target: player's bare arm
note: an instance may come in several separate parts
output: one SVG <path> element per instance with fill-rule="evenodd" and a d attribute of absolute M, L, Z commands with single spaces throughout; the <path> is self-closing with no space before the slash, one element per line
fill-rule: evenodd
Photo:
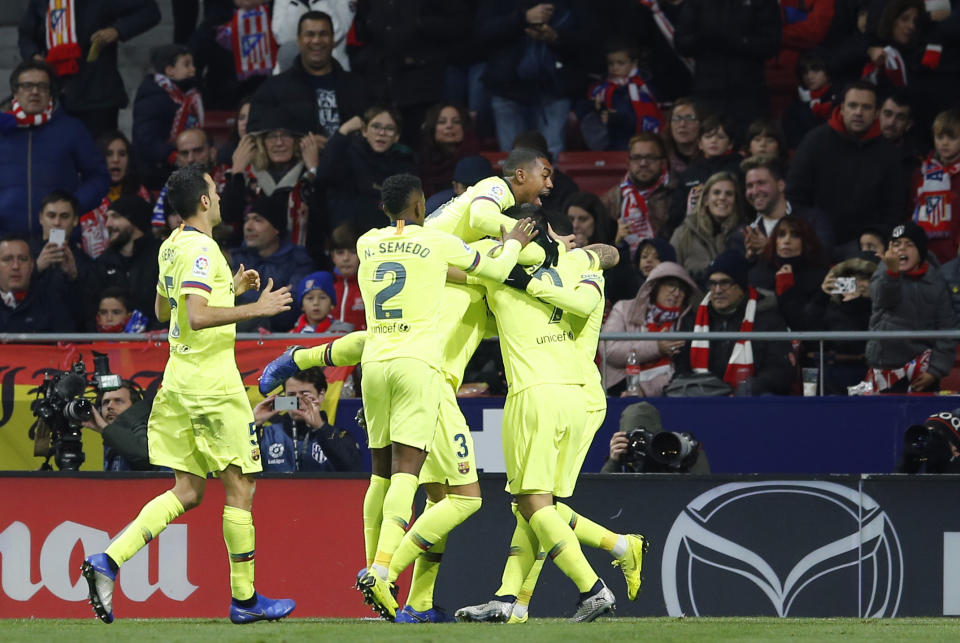
<path fill-rule="evenodd" d="M 601 269 L 606 270 L 612 268 L 618 264 L 620 256 L 617 248 L 606 244 L 590 244 L 583 249 L 594 253 L 600 261 L 600 265 Z"/>
<path fill-rule="evenodd" d="M 167 298 L 157 294 L 155 300 L 155 315 L 159 322 L 168 322 L 170 318 L 170 311 L 169 302 Z"/>
<path fill-rule="evenodd" d="M 186 302 L 188 318 L 191 329 L 196 330 L 231 324 L 250 319 L 272 316 L 291 309 L 292 298 L 288 285 L 273 291 L 273 281 L 271 277 L 256 302 L 234 307 L 220 307 L 208 306 L 206 299 L 198 295 L 186 295 Z"/>

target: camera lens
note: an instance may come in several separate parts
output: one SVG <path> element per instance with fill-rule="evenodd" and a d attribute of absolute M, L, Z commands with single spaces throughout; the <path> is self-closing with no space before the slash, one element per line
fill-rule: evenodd
<path fill-rule="evenodd" d="M 63 414 L 70 422 L 82 422 L 90 419 L 93 415 L 93 408 L 91 404 L 88 400 L 82 398 L 78 398 L 69 401 L 64 405 Z"/>

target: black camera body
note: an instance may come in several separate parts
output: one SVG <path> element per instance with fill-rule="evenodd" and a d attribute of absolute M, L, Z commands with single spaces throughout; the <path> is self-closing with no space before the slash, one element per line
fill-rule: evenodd
<path fill-rule="evenodd" d="M 119 375 L 111 374 L 107 355 L 94 353 L 94 373 L 88 374 L 82 359 L 78 360 L 69 371 L 61 371 L 47 374 L 37 390 L 37 397 L 31 404 L 31 409 L 37 420 L 29 432 L 35 443 L 34 455 L 46 458 L 40 470 L 52 470 L 49 461 L 52 456 L 59 470 L 77 470 L 86 459 L 82 447 L 82 423 L 93 417 L 93 405 L 85 396 L 88 387 L 93 387 L 98 395 L 120 388 L 122 381 Z"/>
<path fill-rule="evenodd" d="M 636 428 L 627 434 L 628 446 L 622 462 L 637 472 L 653 473 L 660 472 L 669 472 L 673 473 L 688 472 L 696 462 L 700 454 L 700 444 L 691 433 L 683 433 L 664 431 L 655 432 L 644 428 Z"/>
<path fill-rule="evenodd" d="M 954 456 L 952 447 L 960 448 L 960 417 L 954 413 L 942 412 L 930 416 L 922 425 L 912 425 L 904 432 L 904 453 L 898 471 L 905 473 L 917 473 L 922 469 L 927 473 L 960 473 L 960 459 Z"/>

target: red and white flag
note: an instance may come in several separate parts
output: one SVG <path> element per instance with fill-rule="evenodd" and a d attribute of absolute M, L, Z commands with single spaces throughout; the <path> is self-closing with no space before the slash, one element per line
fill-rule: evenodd
<path fill-rule="evenodd" d="M 262 5 L 252 9 L 235 11 L 231 23 L 232 46 L 237 77 L 243 79 L 255 75 L 271 74 L 276 60 L 277 46 L 271 30 L 269 11 L 266 6 Z"/>

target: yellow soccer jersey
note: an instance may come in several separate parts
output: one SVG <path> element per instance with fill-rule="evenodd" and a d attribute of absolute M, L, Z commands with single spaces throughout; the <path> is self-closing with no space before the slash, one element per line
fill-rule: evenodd
<path fill-rule="evenodd" d="M 458 237 L 467 243 L 478 240 L 485 236 L 499 236 L 501 223 L 509 231 L 516 221 L 501 213 L 516 203 L 512 190 L 508 182 L 503 177 L 489 177 L 468 188 L 465 192 L 449 201 L 428 216 L 425 222 L 426 227 L 441 230 Z"/>
<path fill-rule="evenodd" d="M 236 333 L 234 323 L 195 331 L 190 328 L 185 301 L 186 295 L 197 295 L 207 300 L 209 307 L 232 307 L 234 303 L 233 275 L 217 244 L 212 238 L 192 227 L 182 226 L 161 244 L 158 256 L 159 268 L 158 293 L 167 299 L 170 307 L 169 343 L 170 355 L 164 371 L 163 386 L 172 391 L 202 395 L 219 395 L 245 391 L 236 363 L 234 350 Z"/>
<path fill-rule="evenodd" d="M 448 265 L 500 282 L 515 264 L 520 248 L 519 242 L 511 241 L 504 245 L 503 252 L 496 258 L 487 257 L 450 234 L 416 225 L 401 223 L 369 231 L 359 239 L 357 248 L 360 259 L 358 278 L 366 314 L 367 334 L 362 357 L 363 362 L 409 357 L 421 360 L 441 370 L 443 359 L 443 341 L 438 335 L 438 326 L 444 294 Z"/>

